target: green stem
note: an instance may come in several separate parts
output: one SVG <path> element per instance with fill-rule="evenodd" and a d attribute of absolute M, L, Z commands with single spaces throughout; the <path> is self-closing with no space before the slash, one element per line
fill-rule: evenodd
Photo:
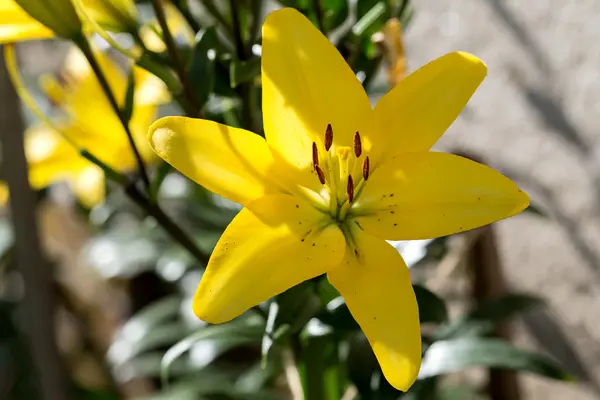
<path fill-rule="evenodd" d="M 231 35 L 233 31 L 231 26 L 220 11 L 213 2 L 212 0 L 202 0 L 201 2 L 206 10 L 223 26 L 228 34 Z"/>
<path fill-rule="evenodd" d="M 264 4 L 264 0 L 252 0 L 251 4 L 252 10 L 251 9 L 252 20 L 252 24 L 249 31 L 249 35 L 247 44 L 246 49 L 246 54 L 252 54 L 252 47 L 256 41 L 258 37 L 260 30 L 262 19 L 262 12 Z"/>
<path fill-rule="evenodd" d="M 155 218 L 162 227 L 175 241 L 179 243 L 194 256 L 196 260 L 205 265 L 208 263 L 208 257 L 202 252 L 200 250 L 189 236 L 156 204 L 151 204 L 147 197 L 140 192 L 135 185 L 131 184 L 124 188 L 128 196 L 145 211 L 150 215 Z"/>
<path fill-rule="evenodd" d="M 82 35 L 74 40 L 75 44 L 80 48 L 88 61 L 103 90 L 113 109 L 117 115 L 127 135 L 128 140 L 135 157 L 138 164 L 140 175 L 147 189 L 150 187 L 150 181 L 147 174 L 144 162 L 138 150 L 128 123 L 124 118 L 123 114 L 104 74 L 96 58 L 86 37 Z"/>
<path fill-rule="evenodd" d="M 246 60 L 247 56 L 242 35 L 241 26 L 241 22 L 239 16 L 238 10 L 238 6 L 236 6 L 236 0 L 230 0 L 229 2 L 232 21 L 232 30 L 234 38 L 234 42 L 238 58 L 241 60 Z"/>
<path fill-rule="evenodd" d="M 242 126 L 246 129 L 258 133 L 260 129 L 255 113 L 256 101 L 253 82 L 245 82 L 238 86 L 237 91 L 242 101 Z M 249 54 L 246 50 L 241 29 L 241 22 L 235 0 L 231 0 L 229 1 L 233 27 L 234 41 L 237 57 L 240 61 L 248 60 Z"/>
<path fill-rule="evenodd" d="M 312 3 L 313 3 L 313 7 L 316 17 L 318 26 L 320 31 L 325 35 L 327 35 L 326 29 L 324 24 L 323 11 L 322 6 L 321 8 L 320 0 L 313 0 Z"/>
<path fill-rule="evenodd" d="M 177 50 L 176 45 L 167 23 L 164 10 L 160 0 L 153 0 L 152 3 L 155 13 L 162 31 L 163 38 L 165 43 L 174 68 L 183 87 L 183 91 L 186 101 L 184 104 L 186 114 L 190 117 L 196 117 L 199 109 L 197 101 L 187 76 L 184 65 Z"/>
<path fill-rule="evenodd" d="M 192 14 L 189 9 L 188 1 L 186 0 L 175 1 L 174 3 L 176 7 L 182 15 L 186 20 L 189 25 L 193 30 L 196 33 L 200 31 L 201 27 Z"/>

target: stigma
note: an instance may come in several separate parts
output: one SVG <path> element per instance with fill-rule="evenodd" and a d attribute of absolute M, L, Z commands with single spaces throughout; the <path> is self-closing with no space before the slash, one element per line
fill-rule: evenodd
<path fill-rule="evenodd" d="M 348 209 L 357 199 L 362 187 L 369 178 L 370 170 L 370 163 L 369 158 L 363 148 L 360 132 L 356 131 L 353 137 L 353 146 L 334 146 L 334 131 L 332 125 L 328 124 L 325 130 L 323 143 L 312 142 L 312 167 L 320 183 L 325 188 L 328 195 L 329 207 L 331 214 L 339 218 L 341 209 Z"/>

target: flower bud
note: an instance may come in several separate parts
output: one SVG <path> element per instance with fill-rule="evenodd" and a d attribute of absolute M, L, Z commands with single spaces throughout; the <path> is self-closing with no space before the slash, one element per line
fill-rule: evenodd
<path fill-rule="evenodd" d="M 50 29 L 59 36 L 67 38 L 73 38 L 79 35 L 82 29 L 82 24 L 70 0 L 14 0 L 22 9 L 32 17 Z"/>

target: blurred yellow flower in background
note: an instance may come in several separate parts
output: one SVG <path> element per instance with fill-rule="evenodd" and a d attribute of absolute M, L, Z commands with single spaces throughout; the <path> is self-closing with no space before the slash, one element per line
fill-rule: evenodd
<path fill-rule="evenodd" d="M 78 34 L 81 30 L 81 22 L 70 0 L 0 0 L 0 43 L 5 43 L 49 38 L 55 35 L 71 38 Z M 132 0 L 84 0 L 83 4 L 90 16 L 106 30 L 114 32 L 130 31 L 137 28 L 137 10 Z M 84 26 L 84 30 L 88 31 L 89 27 Z"/>
<path fill-rule="evenodd" d="M 59 78 L 49 75 L 42 77 L 41 86 L 51 100 L 64 114 L 54 119 L 53 124 L 61 133 L 43 125 L 31 128 L 25 134 L 26 154 L 30 170 L 30 182 L 33 188 L 39 189 L 60 181 L 66 181 L 83 204 L 90 207 L 103 200 L 105 193 L 104 173 L 101 169 L 81 156 L 73 144 L 88 151 L 115 170 L 122 172 L 134 170 L 137 164 L 122 124 L 112 108 L 86 59 L 79 50 L 73 49 L 68 55 Z M 170 96 L 161 80 L 139 67 L 133 67 L 135 85 L 133 110 L 130 125 L 134 140 L 144 160 L 151 161 L 156 157 L 146 139 L 148 128 L 156 117 L 158 105 L 170 101 Z M 120 105 L 124 104 L 128 83 L 127 75 L 106 54 L 97 53 L 98 60 Z M 65 135 L 69 140 L 64 139 L 61 134 Z"/>
<path fill-rule="evenodd" d="M 223 323 L 299 283 L 326 273 L 368 339 L 389 383 L 405 392 L 416 379 L 421 359 L 421 341 L 418 309 L 408 269 L 399 253 L 385 241 L 433 238 L 472 229 L 518 213 L 528 206 L 528 197 L 512 181 L 492 169 L 459 156 L 428 151 L 455 119 L 486 75 L 486 64 L 470 54 L 457 52 L 440 57 L 404 79 L 372 108 L 362 85 L 335 47 L 300 13 L 290 8 L 270 13 L 263 26 L 262 78 L 265 139 L 250 132 L 201 119 L 166 117 L 153 124 L 148 137 L 157 154 L 188 177 L 215 192 L 245 206 L 228 227 L 213 252 L 194 299 L 193 310 L 200 319 L 210 323 Z"/>
<path fill-rule="evenodd" d="M 170 31 L 173 36 L 182 40 L 189 45 L 193 44 L 195 40 L 195 34 L 183 16 L 175 6 L 171 2 L 165 1 L 164 4 L 164 9 L 167 22 Z M 166 51 L 166 46 L 160 35 L 160 27 L 155 20 L 155 26 L 150 26 L 153 24 L 151 23 L 144 25 L 140 30 L 140 35 L 146 47 L 151 51 L 160 52 Z"/>

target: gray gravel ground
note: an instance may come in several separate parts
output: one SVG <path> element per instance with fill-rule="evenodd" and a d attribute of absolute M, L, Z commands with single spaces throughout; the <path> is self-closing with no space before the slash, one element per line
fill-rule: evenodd
<path fill-rule="evenodd" d="M 464 50 L 476 54 L 488 64 L 489 75 L 463 114 L 439 143 L 439 148 L 450 149 L 462 148 L 480 154 L 493 166 L 514 177 L 540 207 L 551 215 L 551 220 L 525 214 L 498 224 L 507 277 L 513 288 L 532 292 L 544 297 L 572 343 L 580 353 L 594 379 L 600 380 L 600 174 L 598 157 L 600 125 L 600 2 L 592 0 L 565 1 L 551 0 L 526 1 L 510 0 L 422 0 L 415 3 L 417 13 L 405 36 L 410 70 L 449 51 Z M 580 385 L 558 383 L 532 376 L 521 378 L 526 399 L 597 399 L 599 395 Z M 520 328 L 519 341 L 524 345 L 533 345 L 532 337 Z"/>

